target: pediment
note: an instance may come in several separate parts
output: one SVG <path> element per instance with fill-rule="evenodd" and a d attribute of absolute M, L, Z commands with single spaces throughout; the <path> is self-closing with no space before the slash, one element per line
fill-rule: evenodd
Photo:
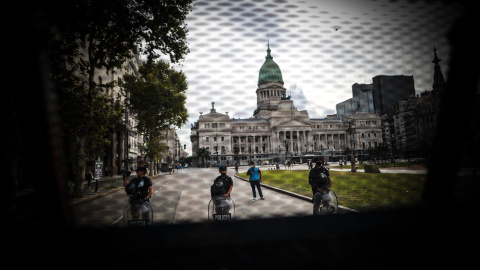
<path fill-rule="evenodd" d="M 294 119 L 290 119 L 283 121 L 277 124 L 277 127 L 310 127 L 310 124 L 305 123 Z"/>

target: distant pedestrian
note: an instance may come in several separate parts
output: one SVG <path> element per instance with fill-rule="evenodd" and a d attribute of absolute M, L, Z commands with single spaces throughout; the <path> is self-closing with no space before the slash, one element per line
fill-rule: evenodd
<path fill-rule="evenodd" d="M 93 174 L 91 170 L 92 169 L 88 169 L 86 175 L 85 174 L 85 178 L 87 181 L 87 187 L 90 188 L 92 177 L 93 179 Z"/>
<path fill-rule="evenodd" d="M 342 168 L 343 162 L 341 158 L 339 161 L 339 164 L 342 171 Z"/>
<path fill-rule="evenodd" d="M 262 177 L 260 168 L 256 167 L 254 162 L 251 162 L 251 168 L 248 169 L 247 174 L 248 176 L 249 174 L 249 180 L 252 190 L 253 196 L 253 200 L 256 200 L 256 192 L 255 188 L 257 188 L 261 200 L 264 200 L 263 196 L 260 183 Z"/>
<path fill-rule="evenodd" d="M 109 167 L 107 165 L 105 168 L 105 172 L 108 177 L 109 177 L 113 176 L 111 175 L 111 171 Z"/>

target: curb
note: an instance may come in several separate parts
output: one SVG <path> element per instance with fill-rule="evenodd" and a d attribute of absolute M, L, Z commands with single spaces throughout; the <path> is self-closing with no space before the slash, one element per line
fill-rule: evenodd
<path fill-rule="evenodd" d="M 288 191 L 271 186 L 261 183 L 260 184 L 261 186 L 284 194 L 298 198 L 308 202 L 312 202 L 312 198 L 302 195 Z M 360 212 L 357 210 L 353 209 L 339 205 L 338 206 L 338 207 L 347 211 L 356 212 Z M 249 182 L 249 180 L 244 178 L 237 175 L 234 175 L 236 178 Z"/>
<path fill-rule="evenodd" d="M 117 187 L 115 188 L 111 188 L 113 189 L 103 192 L 99 192 L 91 194 L 87 194 L 82 198 L 75 198 L 71 199 L 72 206 L 73 205 L 77 205 L 81 203 L 88 202 L 97 199 L 101 197 L 117 191 L 121 189 L 123 189 L 123 187 Z"/>
<path fill-rule="evenodd" d="M 73 205 L 77 205 L 85 202 L 89 202 L 97 199 L 106 195 L 110 194 L 119 190 L 124 189 L 123 185 L 119 187 L 116 187 L 111 189 L 107 191 L 94 193 L 92 194 L 87 194 L 82 198 L 75 198 L 71 199 L 71 204 Z M 157 174 L 157 175 L 151 177 L 152 180 L 160 176 L 162 176 L 161 174 Z M 163 174 L 166 175 L 171 175 L 169 174 Z"/>

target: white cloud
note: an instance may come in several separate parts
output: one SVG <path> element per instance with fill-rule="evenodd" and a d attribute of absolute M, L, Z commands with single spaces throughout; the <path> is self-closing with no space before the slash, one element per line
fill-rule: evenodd
<path fill-rule="evenodd" d="M 431 90 L 433 75 L 433 44 L 437 46 L 437 53 L 442 60 L 441 64 L 445 77 L 448 71 L 449 46 L 445 36 L 459 11 L 459 7 L 425 1 L 416 1 L 318 0 L 297 1 L 221 0 L 197 0 L 192 13 L 186 18 L 189 29 L 188 41 L 191 52 L 180 67 L 186 75 L 189 85 L 186 106 L 190 115 L 189 124 L 198 120 L 199 112 L 208 113 L 214 100 L 218 112 L 228 112 L 232 118 L 250 118 L 256 107 L 256 92 L 259 70 L 265 60 L 268 34 L 273 59 L 280 67 L 286 88 L 296 85 L 297 92 L 291 92 L 296 106 L 308 110 L 311 117 L 324 117 L 328 114 L 335 114 L 335 105 L 351 97 L 351 86 L 355 83 L 370 83 L 373 77 L 379 75 L 414 75 L 416 90 Z M 191 154 L 190 124 L 179 130 L 180 142 L 187 145 L 187 152 Z M 338 32 L 333 29 L 339 27 Z"/>

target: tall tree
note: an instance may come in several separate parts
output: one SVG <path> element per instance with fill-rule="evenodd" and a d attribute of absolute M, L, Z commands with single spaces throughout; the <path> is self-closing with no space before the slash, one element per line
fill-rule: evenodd
<path fill-rule="evenodd" d="M 171 67 L 169 63 L 160 60 L 156 62 L 149 60 L 139 68 L 140 78 L 132 75 L 125 75 L 121 84 L 130 97 L 129 107 L 131 111 L 135 116 L 138 122 L 136 127 L 138 131 L 148 138 L 146 154 L 152 160 L 156 159 L 164 148 L 157 143 L 161 138 L 162 131 L 168 130 L 174 127 L 180 127 L 186 123 L 188 118 L 188 113 L 185 105 L 188 86 L 185 76 L 182 71 L 178 71 Z"/>
<path fill-rule="evenodd" d="M 122 65 L 136 53 L 145 55 L 152 61 L 159 58 L 163 54 L 169 56 L 172 63 L 180 62 L 188 52 L 186 39 L 187 31 L 185 23 L 186 16 L 190 11 L 192 0 L 165 0 L 161 1 L 145 0 L 117 0 L 105 1 L 74 0 L 51 3 L 49 16 L 52 26 L 52 41 L 50 49 L 50 61 L 52 68 L 52 76 L 59 96 L 80 106 L 63 106 L 60 112 L 66 137 L 75 148 L 71 151 L 74 171 L 76 172 L 74 197 L 82 196 L 81 186 L 84 176 L 87 154 L 85 150 L 89 135 L 98 131 L 98 125 L 104 125 L 95 121 L 95 114 L 103 115 L 109 118 L 115 112 L 114 107 L 110 106 L 101 90 L 106 85 L 98 85 L 95 76 L 99 69 L 109 72 L 122 68 Z M 100 133 L 92 137 L 102 137 Z M 116 86 L 114 82 L 107 87 Z M 81 118 L 81 123 L 76 121 Z"/>
<path fill-rule="evenodd" d="M 200 148 L 199 148 L 196 154 L 197 156 L 198 157 L 202 159 L 202 164 L 205 165 L 205 159 L 210 159 L 210 152 L 204 147 Z"/>

